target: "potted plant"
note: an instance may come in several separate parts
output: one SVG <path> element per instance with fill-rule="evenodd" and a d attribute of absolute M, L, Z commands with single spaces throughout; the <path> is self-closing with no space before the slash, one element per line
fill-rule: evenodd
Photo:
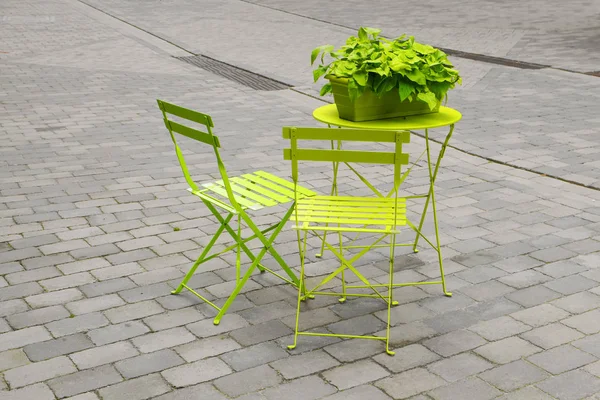
<path fill-rule="evenodd" d="M 321 63 L 313 72 L 314 82 L 323 76 L 330 81 L 319 91 L 322 96 L 332 91 L 340 118 L 355 121 L 363 121 L 437 112 L 442 100 L 447 97 L 447 92 L 462 82 L 458 72 L 454 69 L 444 52 L 431 46 L 416 42 L 412 36 L 407 38 L 403 35 L 393 40 L 389 40 L 379 36 L 381 30 L 361 26 L 358 32 L 358 37 L 352 36 L 347 39 L 346 44 L 336 51 L 332 45 L 320 46 L 313 50 L 311 56 L 312 66 L 320 55 Z M 326 54 L 333 59 L 328 63 L 324 63 Z"/>

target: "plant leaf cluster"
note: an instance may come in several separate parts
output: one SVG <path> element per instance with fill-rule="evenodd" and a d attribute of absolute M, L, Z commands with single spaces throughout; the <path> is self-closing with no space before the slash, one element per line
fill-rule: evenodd
<path fill-rule="evenodd" d="M 337 50 L 331 45 L 318 46 L 311 53 L 311 66 L 320 57 L 321 63 L 312 71 L 315 83 L 321 77 L 330 75 L 340 78 L 347 78 L 349 94 L 352 101 L 359 97 L 368 88 L 380 97 L 392 90 L 398 91 L 400 99 L 412 101 L 418 99 L 427 103 L 432 110 L 447 96 L 447 92 L 462 82 L 459 73 L 448 60 L 444 52 L 431 46 L 416 42 L 413 36 L 407 37 L 403 35 L 393 40 L 389 40 L 380 36 L 381 30 L 362 26 L 358 32 L 358 36 L 350 36 L 344 45 Z M 331 83 L 326 83 L 319 94 L 324 95 L 331 91 Z M 325 63 L 325 56 L 331 57 L 330 63 Z"/>

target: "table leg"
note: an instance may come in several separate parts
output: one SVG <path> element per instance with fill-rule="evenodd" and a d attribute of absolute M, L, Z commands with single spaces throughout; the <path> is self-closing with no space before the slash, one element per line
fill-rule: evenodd
<path fill-rule="evenodd" d="M 446 296 L 450 296 L 453 294 L 446 290 L 445 279 L 439 234 L 439 230 L 437 216 L 437 212 L 435 200 L 435 193 L 434 186 L 440 164 L 445 152 L 448 143 L 452 135 L 454 128 L 454 124 L 452 124 L 444 142 L 442 145 L 438 158 L 433 169 L 432 168 L 428 129 L 425 129 L 426 150 L 429 176 L 430 180 L 430 186 L 421 217 L 413 247 L 413 252 L 418 252 L 417 246 L 426 215 L 429 207 L 429 203 L 431 202 L 433 213 L 433 218 L 436 240 L 436 246 L 435 250 L 437 250 L 443 291 Z"/>

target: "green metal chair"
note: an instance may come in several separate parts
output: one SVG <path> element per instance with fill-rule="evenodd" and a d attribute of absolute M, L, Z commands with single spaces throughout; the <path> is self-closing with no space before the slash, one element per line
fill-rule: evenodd
<path fill-rule="evenodd" d="M 292 227 L 297 231 L 300 251 L 300 283 L 298 287 L 298 297 L 294 341 L 288 348 L 295 349 L 298 335 L 385 340 L 387 354 L 394 355 L 389 346 L 390 322 L 391 306 L 397 304 L 393 299 L 394 250 L 397 245 L 395 236 L 400 233 L 399 228 L 407 224 L 406 213 L 406 199 L 398 196 L 398 189 L 403 179 L 401 167 L 408 164 L 408 154 L 402 153 L 402 145 L 410 141 L 410 131 L 398 131 L 283 127 L 283 137 L 290 140 L 292 146 L 284 151 L 284 158 L 292 163 L 292 176 L 296 189 L 295 207 L 292 221 L 296 224 Z M 340 302 L 344 302 L 347 296 L 370 297 L 380 298 L 387 303 L 387 324 L 385 336 L 334 334 L 303 331 L 299 330 L 300 303 L 313 295 L 340 296 Z M 322 196 L 303 197 L 299 180 L 299 165 L 300 161 L 309 162 L 333 162 L 335 170 L 340 163 L 359 163 L 393 165 L 393 189 L 389 196 L 385 196 L 374 189 L 374 195 L 370 197 L 357 197 L 336 195 Z M 326 248 L 340 260 L 341 265 L 312 288 L 305 288 L 305 262 L 308 231 L 321 240 Z M 389 247 L 389 282 L 385 284 L 371 284 L 358 270 L 353 264 L 370 250 L 381 247 Z M 341 150 L 341 145 L 336 149 L 310 148 L 300 148 L 298 142 L 302 140 L 311 143 L 341 141 L 362 142 L 395 143 L 394 151 L 363 151 Z M 367 234 L 374 237 L 372 244 L 363 246 L 344 244 L 343 234 Z M 340 274 L 341 277 L 342 292 L 327 292 L 318 290 Z M 344 270 L 352 271 L 363 285 L 346 285 Z M 337 233 L 339 244 L 335 246 L 329 243 L 326 238 L 327 233 Z M 374 294 L 350 293 L 347 289 L 363 289 L 368 288 Z M 363 248 L 349 258 L 344 255 L 344 251 Z M 389 243 L 384 244 L 384 239 L 389 239 Z"/>
<path fill-rule="evenodd" d="M 283 217 L 281 221 L 261 231 L 253 221 L 247 210 L 258 210 L 291 202 L 310 196 L 315 196 L 314 192 L 267 172 L 258 171 L 235 177 L 229 177 L 219 153 L 220 143 L 218 137 L 212 134 L 213 122 L 210 116 L 157 99 L 159 107 L 163 114 L 165 124 L 171 136 L 182 171 L 191 193 L 199 198 L 208 208 L 221 225 L 177 288 L 171 293 L 178 294 L 185 288 L 218 311 L 213 323 L 217 325 L 256 268 L 262 272 L 267 271 L 295 286 L 299 286 L 299 280 L 272 245 L 274 241 L 290 217 L 294 208 L 293 203 Z M 232 250 L 236 250 L 236 285 L 221 308 L 187 285 L 188 282 L 201 264 Z M 175 133 L 208 145 L 213 148 L 222 180 L 198 185 L 192 179 L 187 167 L 181 150 L 177 143 Z M 209 253 L 221 235 L 225 230 L 236 243 L 219 252 Z M 283 276 L 261 264 L 261 260 L 268 251 L 288 277 Z M 252 262 L 245 273 L 241 276 L 241 254 L 242 250 Z M 256 255 L 248 248 L 247 243 L 257 238 L 263 245 Z M 241 233 L 242 221 L 254 234 L 246 238 L 242 238 Z M 171 120 L 168 116 L 174 116 L 184 120 L 191 125 L 195 123 L 197 127 L 193 127 Z M 229 224 L 237 216 L 237 230 Z M 218 209 L 225 211 L 224 217 Z"/>

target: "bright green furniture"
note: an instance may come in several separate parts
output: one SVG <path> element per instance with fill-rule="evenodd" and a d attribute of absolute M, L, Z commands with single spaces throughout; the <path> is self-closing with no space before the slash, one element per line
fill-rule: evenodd
<path fill-rule="evenodd" d="M 214 235 L 177 288 L 171 293 L 178 294 L 185 288 L 218 311 L 214 321 L 216 326 L 257 267 L 261 272 L 267 271 L 295 286 L 299 286 L 299 280 L 272 245 L 274 241 L 290 217 L 294 208 L 292 204 L 280 222 L 262 230 L 258 228 L 247 211 L 256 210 L 300 200 L 316 194 L 313 192 L 267 172 L 258 171 L 235 177 L 229 177 L 219 153 L 220 143 L 217 137 L 212 134 L 213 123 L 210 116 L 159 100 L 157 100 L 159 107 L 163 114 L 165 124 L 171 136 L 182 171 L 191 193 L 199 198 L 209 209 L 220 224 Z M 221 308 L 187 285 L 192 276 L 201 264 L 231 250 L 236 250 L 236 285 Z M 222 180 L 198 185 L 192 179 L 185 162 L 183 154 L 177 143 L 175 133 L 208 145 L 213 148 Z M 236 243 L 221 251 L 209 254 L 211 249 L 225 230 Z M 268 251 L 288 277 L 283 276 L 261 264 L 261 260 Z M 241 250 L 251 259 L 251 264 L 242 277 L 241 268 Z M 247 242 L 257 239 L 263 244 L 256 255 L 247 247 Z M 242 222 L 252 231 L 253 235 L 245 238 L 241 237 Z M 235 229 L 230 224 L 233 218 L 237 219 L 237 225 Z M 172 116 L 178 117 L 177 122 L 173 120 Z M 220 214 L 225 211 L 225 216 Z"/>
<path fill-rule="evenodd" d="M 393 131 L 398 130 L 424 130 L 426 148 L 413 164 L 413 167 L 426 153 L 427 166 L 429 175 L 429 189 L 427 194 L 406 196 L 407 199 L 425 198 L 425 202 L 418 226 L 407 220 L 407 224 L 416 234 L 415 240 L 412 246 L 414 252 L 418 252 L 417 246 L 421 238 L 437 252 L 440 271 L 440 280 L 421 282 L 398 283 L 393 286 L 401 286 L 433 284 L 441 284 L 443 292 L 446 296 L 451 296 L 446 287 L 443 265 L 434 188 L 441 161 L 444 155 L 446 148 L 454 130 L 454 126 L 462 117 L 461 113 L 451 108 L 441 106 L 438 113 L 392 118 L 380 120 L 357 122 L 349 121 L 339 118 L 335 104 L 318 107 L 312 114 L 315 119 L 328 125 L 354 129 L 376 129 Z M 437 159 L 434 164 L 431 154 L 429 129 L 443 127 L 449 126 L 449 130 L 443 142 Z M 435 243 L 423 234 L 422 230 L 427 212 L 432 206 L 433 221 L 435 232 Z M 336 189 L 335 185 L 338 165 L 334 166 L 334 184 L 332 188 L 332 195 Z M 404 174 L 403 179 L 409 175 L 412 166 Z"/>
<path fill-rule="evenodd" d="M 408 155 L 402 152 L 402 145 L 410 141 L 410 131 L 394 131 L 288 127 L 283 127 L 283 137 L 290 140 L 291 145 L 289 149 L 284 150 L 284 158 L 292 162 L 292 176 L 296 190 L 296 205 L 291 219 L 298 234 L 300 253 L 300 283 L 298 293 L 294 343 L 288 347 L 292 349 L 296 347 L 298 336 L 332 336 L 344 338 L 355 338 L 385 340 L 387 354 L 394 355 L 389 346 L 390 318 L 390 308 L 394 303 L 392 298 L 394 259 L 394 252 L 396 245 L 396 236 L 400 231 L 400 227 L 406 225 L 406 199 L 398 197 L 398 189 L 402 180 L 402 166 L 408 164 Z M 299 327 L 300 303 L 313 295 L 327 295 L 340 296 L 340 302 L 344 302 L 347 296 L 374 297 L 379 298 L 387 303 L 387 327 L 385 336 L 365 336 L 301 331 Z M 299 180 L 299 162 L 363 163 L 389 165 L 393 166 L 393 188 L 389 196 L 377 195 L 366 197 L 338 196 L 340 195 L 303 197 Z M 340 261 L 341 265 L 312 288 L 305 287 L 305 264 L 307 240 L 309 231 L 322 240 L 324 244 Z M 353 264 L 372 248 L 389 247 L 389 280 L 387 284 L 373 284 L 364 277 Z M 322 143 L 328 144 L 334 141 L 393 143 L 394 151 L 364 151 L 333 149 L 323 149 Z M 343 234 L 365 234 L 375 237 L 370 245 L 345 245 Z M 318 291 L 339 274 L 341 278 L 342 292 Z M 363 285 L 347 285 L 344 276 L 346 270 L 352 271 Z M 335 247 L 326 240 L 326 233 L 338 234 L 338 243 Z M 347 289 L 368 288 L 373 294 L 353 293 Z M 349 258 L 344 253 L 348 249 L 363 249 Z M 313 147 L 300 147 L 299 141 L 311 143 Z M 383 245 L 384 239 L 389 239 L 389 243 Z"/>

